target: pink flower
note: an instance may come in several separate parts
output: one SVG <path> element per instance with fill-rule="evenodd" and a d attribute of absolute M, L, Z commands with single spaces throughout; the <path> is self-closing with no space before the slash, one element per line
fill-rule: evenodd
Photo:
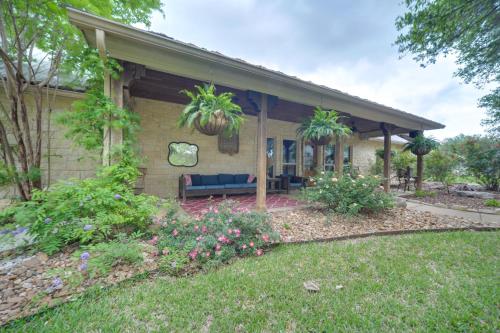
<path fill-rule="evenodd" d="M 230 223 L 233 221 L 232 218 L 229 218 L 227 222 Z"/>
<path fill-rule="evenodd" d="M 215 214 L 219 213 L 218 207 L 217 209 L 216 207 L 213 211 L 215 212 L 213 213 L 217 213 Z"/>
<path fill-rule="evenodd" d="M 202 240 L 204 238 L 202 236 L 198 236 L 196 239 L 197 242 L 198 240 L 198 242 Z"/>
<path fill-rule="evenodd" d="M 195 249 L 194 249 L 190 251 L 188 255 L 191 259 L 191 260 L 195 260 L 198 254 L 197 250 Z"/>
<path fill-rule="evenodd" d="M 215 251 L 220 251 L 221 249 L 221 244 L 217 243 L 215 246 Z"/>
<path fill-rule="evenodd" d="M 196 233 L 199 229 L 199 226 L 197 225 L 194 226 L 194 230 Z"/>
<path fill-rule="evenodd" d="M 159 254 L 157 250 L 151 252 L 151 256 L 155 257 L 159 255 L 157 254 Z"/>
<path fill-rule="evenodd" d="M 152 236 L 152 239 L 148 241 L 149 244 L 154 246 L 155 245 L 157 244 L 158 240 L 158 236 L 154 236 L 153 238 Z"/>
<path fill-rule="evenodd" d="M 264 253 L 262 249 L 257 249 L 255 253 L 256 253 L 257 256 L 262 256 Z"/>
<path fill-rule="evenodd" d="M 210 220 L 208 221 L 213 222 L 214 220 L 214 218 L 212 217 L 208 219 Z"/>
<path fill-rule="evenodd" d="M 170 252 L 168 248 L 164 248 L 162 251 L 162 254 L 165 255 L 165 256 L 170 254 Z"/>
<path fill-rule="evenodd" d="M 269 242 L 269 235 L 268 234 L 264 234 L 263 236 L 262 234 L 262 238 L 264 242 Z"/>
<path fill-rule="evenodd" d="M 196 221 L 200 221 L 201 220 L 201 216 L 199 215 L 198 214 L 195 218 Z"/>
<path fill-rule="evenodd" d="M 178 234 L 178 233 L 177 229 L 174 229 L 172 232 L 172 234 L 175 238 Z"/>
<path fill-rule="evenodd" d="M 244 244 L 240 247 L 244 250 L 248 247 L 246 246 L 248 245 Z"/>
<path fill-rule="evenodd" d="M 233 232 L 233 230 L 232 229 L 228 229 L 227 232 L 230 236 Z"/>
<path fill-rule="evenodd" d="M 254 247 L 254 243 L 252 240 L 249 244 L 249 246 L 253 248 Z"/>
<path fill-rule="evenodd" d="M 209 250 L 208 252 L 207 250 L 206 255 L 207 258 L 210 257 L 211 254 Z"/>
<path fill-rule="evenodd" d="M 238 229 L 234 229 L 234 232 L 236 237 L 240 237 L 241 233 L 242 232 Z"/>
<path fill-rule="evenodd" d="M 207 233 L 208 232 L 208 228 L 204 225 L 202 227 L 202 233 Z"/>

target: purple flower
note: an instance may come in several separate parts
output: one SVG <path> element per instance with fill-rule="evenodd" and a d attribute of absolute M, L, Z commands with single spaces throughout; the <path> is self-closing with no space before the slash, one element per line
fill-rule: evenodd
<path fill-rule="evenodd" d="M 114 197 L 114 198 L 118 200 L 122 198 L 123 197 L 119 194 L 115 194 Z"/>
<path fill-rule="evenodd" d="M 88 260 L 90 256 L 91 255 L 87 252 L 83 252 L 80 256 L 80 259 L 83 260 Z"/>
<path fill-rule="evenodd" d="M 62 284 L 62 280 L 58 277 L 57 277 L 55 278 L 54 278 L 52 282 L 52 286 L 53 288 L 57 288 L 61 287 L 63 283 Z"/>
<path fill-rule="evenodd" d="M 52 220 L 50 217 L 47 217 L 44 221 L 45 224 L 47 224 L 53 221 Z"/>
<path fill-rule="evenodd" d="M 12 231 L 8 229 L 5 229 L 0 231 L 0 235 L 4 235 L 9 233 Z"/>
<path fill-rule="evenodd" d="M 80 271 L 86 271 L 88 267 L 88 266 L 87 262 L 83 262 L 79 267 Z"/>
<path fill-rule="evenodd" d="M 25 227 L 20 227 L 16 229 L 17 230 L 12 231 L 12 235 L 17 235 L 22 233 L 26 231 L 28 229 Z"/>
<path fill-rule="evenodd" d="M 90 231 L 93 227 L 92 225 L 88 224 L 84 226 L 83 229 L 85 231 Z"/>

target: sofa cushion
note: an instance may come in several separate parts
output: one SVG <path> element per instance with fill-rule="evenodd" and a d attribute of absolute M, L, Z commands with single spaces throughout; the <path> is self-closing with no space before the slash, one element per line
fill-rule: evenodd
<path fill-rule="evenodd" d="M 205 188 L 206 189 L 224 189 L 224 185 L 208 185 L 204 186 Z"/>
<path fill-rule="evenodd" d="M 201 176 L 198 174 L 191 174 L 191 181 L 193 186 L 200 186 L 202 185 L 201 180 Z"/>
<path fill-rule="evenodd" d="M 247 183 L 247 182 L 249 175 L 250 174 L 235 174 L 234 177 L 234 183 L 237 184 L 243 184 Z"/>
<path fill-rule="evenodd" d="M 242 186 L 246 184 L 225 184 L 224 187 L 224 188 L 229 189 L 233 189 L 242 188 L 244 187 Z"/>
<path fill-rule="evenodd" d="M 210 185 L 219 185 L 218 180 L 218 176 L 216 175 L 201 175 L 201 185 L 205 185 L 203 186 Z"/>
<path fill-rule="evenodd" d="M 256 185 L 258 184 L 254 183 L 246 183 L 244 184 L 240 184 L 242 188 L 256 188 Z"/>
<path fill-rule="evenodd" d="M 186 186 L 186 189 L 189 190 L 199 190 L 206 189 L 206 186 L 202 186 L 200 185 L 196 186 L 192 185 L 194 186 Z"/>
<path fill-rule="evenodd" d="M 234 184 L 234 175 L 230 174 L 218 174 L 218 184 L 221 185 L 230 184 Z"/>

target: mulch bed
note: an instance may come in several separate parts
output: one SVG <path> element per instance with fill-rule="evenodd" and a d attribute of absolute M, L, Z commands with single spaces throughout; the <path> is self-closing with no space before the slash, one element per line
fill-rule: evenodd
<path fill-rule="evenodd" d="M 493 210 L 492 207 L 488 207 L 484 205 L 486 200 L 477 198 L 463 197 L 453 193 L 448 194 L 447 192 L 443 191 L 436 191 L 434 196 L 418 197 L 413 194 L 403 196 L 406 198 L 416 200 L 430 204 L 437 205 L 435 204 L 440 204 L 448 206 L 462 206 L 469 209 L 489 209 Z"/>
<path fill-rule="evenodd" d="M 271 221 L 273 228 L 280 232 L 283 242 L 299 242 L 313 240 L 319 240 L 345 236 L 350 235 L 362 235 L 376 232 L 406 230 L 444 229 L 457 228 L 484 227 L 498 227 L 500 223 L 486 223 L 455 217 L 434 215 L 428 212 L 415 211 L 402 208 L 397 208 L 389 210 L 383 213 L 366 216 L 359 216 L 350 218 L 346 218 L 341 216 L 328 214 L 325 210 L 321 210 L 309 208 L 299 210 L 279 212 L 273 213 Z"/>

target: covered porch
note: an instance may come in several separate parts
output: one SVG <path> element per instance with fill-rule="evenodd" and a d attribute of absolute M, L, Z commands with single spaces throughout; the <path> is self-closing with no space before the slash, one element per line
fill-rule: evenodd
<path fill-rule="evenodd" d="M 365 158 L 357 153 L 357 145 L 362 146 L 368 138 L 384 136 L 384 188 L 389 190 L 391 135 L 399 134 L 410 138 L 425 130 L 443 128 L 441 124 L 326 87 L 317 85 L 274 71 L 172 39 L 166 36 L 138 29 L 78 11 L 69 9 L 71 21 L 82 30 L 90 44 L 98 48 L 102 57 L 110 57 L 119 60 L 125 70 L 119 79 L 106 76 L 105 91 L 119 106 L 127 107 L 140 115 L 143 130 L 139 137 L 139 144 L 145 160 L 145 192 L 164 196 L 178 193 L 178 178 L 184 174 L 197 174 L 214 175 L 227 173 L 238 174 L 252 174 L 256 176 L 256 208 L 265 211 L 268 179 L 283 175 L 309 176 L 313 170 L 333 169 L 341 173 L 346 162 L 355 166 Z M 237 143 L 221 143 L 221 138 L 204 136 L 199 133 L 177 128 L 177 119 L 188 99 L 179 93 L 183 89 L 191 90 L 196 86 L 208 82 L 214 82 L 218 93 L 227 91 L 235 94 L 235 102 L 240 105 L 246 117 L 237 139 Z M 314 106 L 337 110 L 343 117 L 343 122 L 353 130 L 353 136 L 347 140 L 338 140 L 330 147 L 316 147 L 297 139 L 296 132 L 299 122 L 312 115 Z M 171 144 L 188 143 L 196 153 L 195 162 L 180 164 L 170 159 Z M 124 134 L 118 131 L 108 130 L 105 134 L 104 164 L 111 163 L 110 151 L 112 146 L 121 142 Z M 233 148 L 226 151 L 220 148 L 228 145 Z"/>

